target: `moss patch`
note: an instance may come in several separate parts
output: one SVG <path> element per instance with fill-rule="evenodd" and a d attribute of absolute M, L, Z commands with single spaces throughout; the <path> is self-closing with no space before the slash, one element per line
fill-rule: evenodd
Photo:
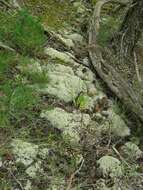
<path fill-rule="evenodd" d="M 58 29 L 62 27 L 62 28 L 66 26 L 66 21 L 71 22 L 74 20 L 74 9 L 72 5 L 69 1 L 65 0 L 61 1 L 49 0 L 27 0 L 26 3 L 25 2 L 27 8 L 32 11 L 33 14 L 38 16 L 42 21 L 43 22 L 48 26 L 52 27 L 54 29 Z"/>

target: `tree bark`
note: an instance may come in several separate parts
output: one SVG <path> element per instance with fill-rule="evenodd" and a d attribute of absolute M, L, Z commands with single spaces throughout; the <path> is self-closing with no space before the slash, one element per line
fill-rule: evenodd
<path fill-rule="evenodd" d="M 133 0 L 133 1 L 128 11 L 127 12 L 125 17 L 122 23 L 118 33 L 113 39 L 113 42 L 116 47 L 116 51 L 118 52 L 122 52 L 123 55 L 121 56 L 128 57 L 129 57 L 133 55 L 133 52 L 136 45 L 141 36 L 143 29 L 143 0 Z"/>
<path fill-rule="evenodd" d="M 135 46 L 140 38 L 143 30 L 143 0 L 133 0 L 133 1 L 125 17 L 119 30 L 115 36 L 112 41 L 112 48 L 114 44 L 115 50 L 116 51 L 112 51 L 109 47 L 100 48 L 97 42 L 97 37 L 99 32 L 100 24 L 99 19 L 100 21 L 100 15 L 101 9 L 104 4 L 109 2 L 111 0 L 101 0 L 103 1 L 98 1 L 95 7 L 94 11 L 89 30 L 89 47 L 94 47 L 89 49 L 89 55 L 91 59 L 91 63 L 98 74 L 116 96 L 122 101 L 124 105 L 136 115 L 140 120 L 143 124 L 143 94 L 139 92 L 141 91 L 140 87 L 137 92 L 129 83 L 128 79 L 126 77 L 127 73 L 124 69 L 124 64 L 129 71 L 131 66 L 133 71 L 135 72 L 133 55 Z M 120 54 L 126 58 L 123 65 L 120 61 Z M 117 64 L 120 67 L 116 67 Z M 130 59 L 131 57 L 132 55 L 132 59 Z M 131 75 L 132 78 L 132 72 Z"/>

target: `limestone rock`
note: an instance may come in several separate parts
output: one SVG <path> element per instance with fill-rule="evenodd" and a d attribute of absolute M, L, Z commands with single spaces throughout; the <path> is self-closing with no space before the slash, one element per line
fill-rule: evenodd
<path fill-rule="evenodd" d="M 20 139 L 14 139 L 11 144 L 12 147 L 12 151 L 15 157 L 17 163 L 21 163 L 25 166 L 29 166 L 34 160 L 36 157 L 38 153 L 38 145 L 36 145 L 31 143 L 25 142 Z"/>
<path fill-rule="evenodd" d="M 103 176 L 104 177 L 110 176 L 112 178 L 120 177 L 124 174 L 123 173 L 121 165 L 121 162 L 117 159 L 111 156 L 104 156 L 100 158 L 97 162 L 99 166 L 99 169 L 101 173 Z"/>

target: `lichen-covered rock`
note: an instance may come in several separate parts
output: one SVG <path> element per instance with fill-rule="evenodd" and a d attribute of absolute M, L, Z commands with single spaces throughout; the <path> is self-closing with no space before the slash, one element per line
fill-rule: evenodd
<path fill-rule="evenodd" d="M 100 158 L 97 162 L 97 163 L 99 166 L 99 170 L 101 173 L 103 177 L 106 177 L 111 176 L 109 177 L 114 178 L 121 177 L 123 174 L 122 168 L 121 166 L 121 162 L 117 159 L 111 156 L 104 156 Z"/>
<path fill-rule="evenodd" d="M 96 190 L 112 190 L 106 186 L 106 182 L 104 178 L 103 180 L 102 178 L 98 180 L 97 179 L 96 186 Z"/>
<path fill-rule="evenodd" d="M 77 13 L 82 14 L 86 12 L 86 9 L 83 3 L 81 2 L 74 2 L 73 5 L 76 9 L 77 7 Z"/>
<path fill-rule="evenodd" d="M 31 190 L 32 188 L 32 182 L 29 180 L 28 179 L 24 188 L 24 190 Z"/>
<path fill-rule="evenodd" d="M 68 38 L 72 40 L 76 43 L 78 43 L 82 44 L 84 39 L 83 36 L 77 33 L 75 33 L 67 35 Z"/>
<path fill-rule="evenodd" d="M 58 176 L 54 178 L 51 183 L 48 189 L 46 190 L 60 190 L 65 189 L 65 181 L 63 177 L 59 176 L 58 178 Z"/>
<path fill-rule="evenodd" d="M 25 172 L 26 172 L 26 173 L 29 177 L 34 178 L 37 176 L 37 171 L 39 173 L 43 173 L 42 166 L 42 162 L 41 161 L 37 161 L 37 162 L 33 164 L 29 167 L 27 168 Z"/>
<path fill-rule="evenodd" d="M 124 155 L 124 157 L 127 157 L 128 159 L 135 160 L 139 158 L 143 155 L 143 153 L 136 144 L 135 144 L 131 142 L 126 142 L 128 143 L 124 143 L 126 144 L 121 148 L 122 152 Z"/>
<path fill-rule="evenodd" d="M 47 66 L 47 73 L 49 82 L 45 86 L 45 87 L 40 89 L 41 92 L 46 94 L 46 93 L 54 96 L 66 102 L 74 101 L 80 92 L 87 92 L 86 85 L 83 80 L 82 81 L 79 77 L 75 76 L 71 68 L 67 66 L 62 65 L 58 66 L 58 64 L 56 64 L 52 66 L 51 65 Z"/>
<path fill-rule="evenodd" d="M 63 136 L 69 139 L 72 144 L 77 144 L 79 140 L 79 130 L 82 125 L 87 126 L 90 122 L 91 120 L 89 115 L 87 114 L 73 113 L 69 113 L 60 108 L 53 108 L 55 109 L 43 111 L 41 114 L 42 119 L 43 118 L 47 118 L 50 121 L 53 126 L 53 127 L 57 128 L 63 132 Z"/>
<path fill-rule="evenodd" d="M 90 97 L 92 97 L 98 94 L 98 90 L 96 89 L 94 84 L 90 83 L 92 84 L 88 84 L 87 87 L 87 91 L 89 92 L 87 92 Z"/>
<path fill-rule="evenodd" d="M 44 67 L 43 68 L 47 73 L 47 75 L 52 74 L 54 72 L 56 72 L 58 74 L 59 73 L 63 73 L 67 74 L 74 75 L 73 69 L 71 67 L 59 64 L 57 64 L 57 62 L 53 64 L 48 64 Z"/>
<path fill-rule="evenodd" d="M 78 64 L 74 61 L 73 56 L 73 55 L 69 53 L 63 52 L 61 52 L 53 48 L 46 48 L 45 50 L 45 54 L 46 54 L 52 58 L 53 59 L 57 59 L 63 63 L 68 64 L 72 64 L 70 65 Z"/>
<path fill-rule="evenodd" d="M 121 117 L 120 115 L 116 114 L 113 110 L 109 110 L 109 116 L 111 123 L 111 129 L 112 133 L 116 136 L 123 137 L 129 136 L 130 134 L 130 130 L 129 128 Z"/>
<path fill-rule="evenodd" d="M 32 144 L 33 143 L 24 142 L 23 140 L 19 139 L 14 139 L 11 144 L 12 148 L 12 151 L 15 157 L 17 163 L 21 163 L 25 166 L 29 166 L 35 159 L 38 153 L 38 145 Z"/>
<path fill-rule="evenodd" d="M 51 149 L 45 148 L 41 149 L 39 149 L 38 155 L 41 159 L 45 159 L 49 156 L 50 150 Z"/>
<path fill-rule="evenodd" d="M 78 76 L 82 79 L 86 81 L 88 84 L 90 81 L 90 84 L 94 81 L 95 77 L 93 73 L 94 72 L 90 72 L 92 71 L 86 67 L 80 66 L 76 69 L 76 72 L 77 76 Z"/>
<path fill-rule="evenodd" d="M 54 34 L 54 35 L 58 40 L 62 42 L 62 45 L 63 43 L 66 47 L 70 48 L 73 48 L 75 44 L 74 45 L 73 39 L 67 36 L 62 34 L 58 34 L 53 31 L 52 30 L 52 34 Z M 45 27 L 44 28 L 45 30 Z"/>

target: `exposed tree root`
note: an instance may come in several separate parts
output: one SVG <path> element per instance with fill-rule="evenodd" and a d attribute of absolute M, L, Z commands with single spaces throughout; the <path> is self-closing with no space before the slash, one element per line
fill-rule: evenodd
<path fill-rule="evenodd" d="M 110 89 L 127 107 L 130 110 L 143 122 L 143 102 L 141 96 L 134 91 L 132 87 L 130 87 L 127 81 L 120 75 L 118 71 L 114 69 L 113 64 L 109 64 L 113 61 L 109 58 L 114 56 L 108 48 L 101 49 L 98 44 L 97 41 L 97 37 L 99 32 L 100 24 L 99 22 L 100 18 L 101 9 L 103 5 L 111 1 L 112 0 L 103 0 L 98 2 L 97 3 L 94 10 L 89 30 L 89 46 L 93 46 L 89 50 L 89 55 L 93 66 L 96 71 L 101 78 L 107 85 Z M 103 58 L 103 53 L 107 55 L 105 59 L 105 55 Z"/>

